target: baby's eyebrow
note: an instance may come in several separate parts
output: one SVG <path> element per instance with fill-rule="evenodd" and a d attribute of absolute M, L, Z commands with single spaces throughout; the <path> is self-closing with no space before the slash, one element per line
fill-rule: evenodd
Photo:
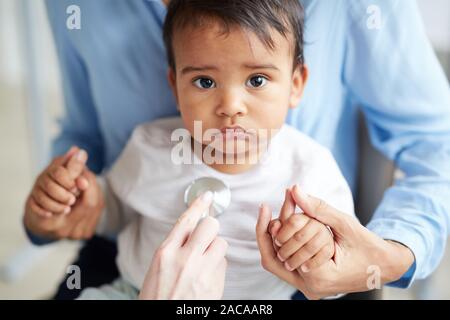
<path fill-rule="evenodd" d="M 197 66 L 199 67 L 190 66 L 184 67 L 181 72 L 182 75 L 192 72 L 204 71 L 211 70 L 218 70 L 218 68 L 214 66 L 206 65 L 204 66 Z"/>
<path fill-rule="evenodd" d="M 244 67 L 248 69 L 271 69 L 275 70 L 280 71 L 275 65 L 271 64 L 245 64 Z"/>

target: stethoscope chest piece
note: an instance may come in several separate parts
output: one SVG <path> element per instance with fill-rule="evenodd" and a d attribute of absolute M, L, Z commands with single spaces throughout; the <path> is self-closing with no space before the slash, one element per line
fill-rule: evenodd
<path fill-rule="evenodd" d="M 184 203 L 188 206 L 199 196 L 207 191 L 211 191 L 214 195 L 212 204 L 210 208 L 209 215 L 215 217 L 217 217 L 224 213 L 227 208 L 230 204 L 231 200 L 231 192 L 229 187 L 222 181 L 216 178 L 210 177 L 203 177 L 195 180 L 186 188 L 184 196 Z M 207 212 L 203 215 L 206 216 Z"/>

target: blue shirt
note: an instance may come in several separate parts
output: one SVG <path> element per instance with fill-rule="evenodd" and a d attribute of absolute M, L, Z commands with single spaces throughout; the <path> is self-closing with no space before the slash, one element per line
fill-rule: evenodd
<path fill-rule="evenodd" d="M 304 0 L 306 15 L 305 38 L 305 59 L 310 71 L 310 77 L 299 107 L 288 114 L 287 122 L 331 149 L 353 191 L 357 166 L 357 114 L 359 108 L 365 116 L 373 145 L 395 163 L 405 173 L 405 177 L 387 190 L 368 227 L 382 238 L 395 240 L 408 246 L 415 255 L 415 264 L 395 285 L 407 287 L 415 277 L 424 278 L 436 268 L 443 255 L 450 223 L 450 95 L 449 84 L 427 39 L 416 3 L 410 0 L 340 0 L 332 1 Z M 177 114 L 176 105 L 166 79 L 168 66 L 162 36 L 162 28 L 166 10 L 162 1 L 138 0 L 47 0 L 49 17 L 54 34 L 61 67 L 66 109 L 66 114 L 61 123 L 62 131 L 54 142 L 54 154 L 62 154 L 73 144 L 88 150 L 90 168 L 97 172 L 111 166 L 125 145 L 134 127 L 141 123 Z M 66 8 L 74 3 L 81 8 L 81 30 L 69 30 L 66 26 Z M 367 9 L 374 4 L 381 19 L 380 28 L 373 28 L 374 12 Z"/>

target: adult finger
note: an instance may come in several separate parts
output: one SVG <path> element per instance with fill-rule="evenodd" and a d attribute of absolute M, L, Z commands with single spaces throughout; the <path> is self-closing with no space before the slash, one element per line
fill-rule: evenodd
<path fill-rule="evenodd" d="M 293 198 L 297 205 L 310 217 L 315 219 L 331 228 L 335 236 L 340 236 L 345 235 L 349 233 L 349 225 L 351 222 L 351 218 L 346 214 L 342 213 L 336 209 L 330 206 L 322 200 L 306 194 L 300 189 L 298 185 L 295 185 L 292 192 Z"/>
<path fill-rule="evenodd" d="M 92 237 L 95 233 L 96 228 L 98 221 L 100 217 L 98 210 L 103 210 L 99 205 L 99 189 L 92 183 L 92 187 L 85 191 L 80 199 L 80 206 L 76 208 L 73 212 L 73 219 L 71 219 L 72 223 L 76 226 L 70 231 L 74 239 L 88 239 Z"/>
<path fill-rule="evenodd" d="M 267 231 L 271 218 L 271 214 L 269 208 L 265 205 L 261 205 L 257 222 L 256 227 L 256 235 L 257 241 L 260 251 L 262 260 L 270 260 L 270 257 L 275 258 L 274 251 L 272 245 L 272 240 L 271 236 Z"/>
<path fill-rule="evenodd" d="M 74 146 L 73 146 L 64 154 L 54 158 L 50 164 L 49 167 L 64 166 L 73 154 L 74 154 L 78 151 L 78 147 Z"/>
<path fill-rule="evenodd" d="M 282 226 L 280 221 L 278 220 L 280 219 L 275 219 L 271 220 L 268 226 L 268 230 L 267 231 L 271 234 L 272 238 L 275 238 L 279 231 L 281 227 Z"/>
<path fill-rule="evenodd" d="M 88 239 L 92 238 L 95 234 L 97 225 L 101 215 L 99 214 L 93 214 L 88 216 L 84 225 L 85 225 L 83 232 L 83 237 L 84 239 Z"/>
<path fill-rule="evenodd" d="M 191 250 L 199 252 L 203 254 L 210 244 L 216 238 L 219 231 L 219 224 L 218 220 L 212 217 L 208 216 L 199 223 L 199 224 L 191 234 L 189 238 L 183 246 Z"/>
<path fill-rule="evenodd" d="M 95 181 L 92 181 L 89 188 L 82 193 L 80 200 L 80 207 L 77 211 L 79 210 L 82 217 L 79 223 L 79 227 L 73 231 L 77 233 L 77 237 L 84 239 L 89 239 L 94 235 L 97 224 L 100 217 L 100 211 L 104 209 L 100 207 L 101 195 L 99 187 L 95 185 Z M 82 174 L 87 176 L 89 180 L 95 179 L 95 175 L 91 173 L 86 172 Z"/>
<path fill-rule="evenodd" d="M 290 219 L 288 218 L 295 213 L 295 203 L 292 197 L 291 192 L 288 188 L 285 193 L 285 199 L 282 207 L 280 211 L 279 219 L 283 225 L 286 220 Z"/>
<path fill-rule="evenodd" d="M 74 224 L 71 228 L 69 235 L 69 239 L 72 240 L 84 240 L 84 237 L 86 225 L 86 217 L 83 219 L 78 219 L 78 221 L 76 222 L 74 222 Z"/>
<path fill-rule="evenodd" d="M 89 186 L 89 181 L 83 174 L 76 178 L 76 184 L 77 188 L 81 191 L 85 191 Z"/>
<path fill-rule="evenodd" d="M 66 164 L 69 159 L 77 152 L 81 149 L 80 148 L 76 146 L 71 146 L 71 147 L 63 156 L 66 162 L 63 164 Z"/>
<path fill-rule="evenodd" d="M 220 237 L 216 237 L 211 243 L 209 247 L 205 250 L 204 256 L 210 261 L 211 265 L 216 265 L 216 263 L 218 263 L 222 262 L 225 257 L 228 248 L 228 244 L 224 239 Z"/>
<path fill-rule="evenodd" d="M 275 242 L 274 240 L 278 233 L 280 228 L 281 228 L 281 223 L 278 218 L 273 220 L 271 220 L 268 226 L 268 231 L 272 238 L 272 244 L 275 251 L 278 251 L 279 247 Z"/>
<path fill-rule="evenodd" d="M 228 264 L 226 259 L 222 258 L 214 274 L 213 283 L 216 284 L 215 289 L 211 297 L 210 298 L 215 300 L 219 300 L 222 299 L 224 290 L 226 273 L 227 266 Z"/>
<path fill-rule="evenodd" d="M 89 170 L 85 168 L 82 174 L 79 178 L 85 180 L 86 185 L 79 189 L 83 189 L 81 200 L 84 206 L 91 208 L 96 207 L 99 203 L 99 201 L 102 196 L 101 191 L 98 185 L 96 180 L 97 178 L 94 173 Z"/>
<path fill-rule="evenodd" d="M 69 230 L 68 234 L 71 240 L 79 240 L 83 239 L 85 232 L 86 227 L 89 216 L 86 210 L 83 210 L 83 206 L 79 206 L 72 211 L 70 215 L 65 216 L 65 220 L 64 223 L 65 227 Z"/>
<path fill-rule="evenodd" d="M 69 158 L 65 167 L 67 168 L 69 175 L 72 180 L 74 180 L 79 177 L 82 173 L 85 167 L 88 157 L 88 153 L 84 150 L 80 149 Z"/>
<path fill-rule="evenodd" d="M 213 194 L 211 191 L 207 191 L 207 192 L 197 198 L 190 206 L 180 217 L 169 234 L 167 238 L 164 242 L 162 246 L 168 245 L 172 245 L 180 247 L 184 244 L 186 240 L 195 228 L 203 214 L 208 211 L 213 199 Z"/>

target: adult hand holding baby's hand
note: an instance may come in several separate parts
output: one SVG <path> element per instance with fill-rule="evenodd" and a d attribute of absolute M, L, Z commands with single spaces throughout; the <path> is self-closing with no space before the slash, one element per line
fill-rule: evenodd
<path fill-rule="evenodd" d="M 399 279 L 407 271 L 414 261 L 414 257 L 410 249 L 402 244 L 383 239 L 363 226 L 354 218 L 335 209 L 321 200 L 303 193 L 296 185 L 291 192 L 296 205 L 300 207 L 306 215 L 330 227 L 334 235 L 334 256 L 321 266 L 307 271 L 298 270 L 288 271 L 277 256 L 276 248 L 273 244 L 271 234 L 268 230 L 271 218 L 270 210 L 266 205 L 261 208 L 256 230 L 258 243 L 260 249 L 262 265 L 265 269 L 294 286 L 310 299 L 316 299 L 333 296 L 343 293 L 360 292 L 375 289 L 369 284 L 370 275 L 369 271 L 375 268 L 379 271 L 378 276 L 380 285 Z"/>
<path fill-rule="evenodd" d="M 287 270 L 291 271 L 295 269 L 299 269 L 306 272 L 319 267 L 327 262 L 334 256 L 334 244 L 333 235 L 329 228 L 320 222 L 310 217 L 305 214 L 295 213 L 296 204 L 289 189 L 286 191 L 285 200 L 281 209 L 279 219 L 272 220 L 268 229 L 274 241 L 274 248 L 276 249 L 278 258 L 283 262 Z"/>
<path fill-rule="evenodd" d="M 205 218 L 197 225 L 203 213 L 207 211 L 212 201 L 212 192 L 207 192 L 195 200 L 186 212 L 181 216 L 168 236 L 155 253 L 149 270 L 146 276 L 139 298 L 147 300 L 162 299 L 221 299 L 223 295 L 225 276 L 227 264 L 225 256 L 228 245 L 223 238 L 218 237 L 219 223 L 215 218 L 209 217 Z"/>
<path fill-rule="evenodd" d="M 24 223 L 27 229 L 37 236 L 55 239 L 86 239 L 92 237 L 103 207 L 103 197 L 95 176 L 86 166 L 87 152 L 76 147 L 72 147 L 65 155 L 55 158 L 51 163 L 38 177 L 26 202 L 24 218 Z"/>

